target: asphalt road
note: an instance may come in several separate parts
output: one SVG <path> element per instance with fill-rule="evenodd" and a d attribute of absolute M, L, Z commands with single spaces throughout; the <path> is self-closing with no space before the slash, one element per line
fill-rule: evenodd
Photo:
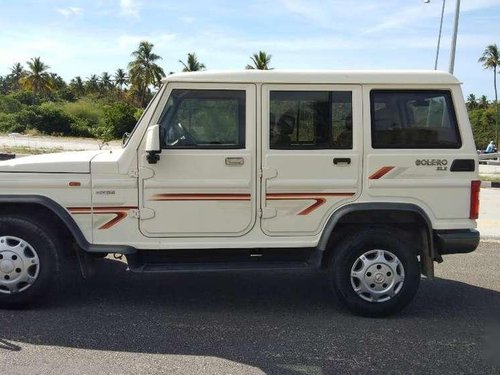
<path fill-rule="evenodd" d="M 131 374 L 161 373 L 168 374 L 327 374 L 340 373 L 375 374 L 397 373 L 412 374 L 500 374 L 500 242 L 483 242 L 475 253 L 448 256 L 445 263 L 437 266 L 437 280 L 423 280 L 416 299 L 404 312 L 392 318 L 374 319 L 357 317 L 346 312 L 330 294 L 323 275 L 309 272 L 188 274 L 166 275 L 136 275 L 125 272 L 123 263 L 106 259 L 102 262 L 94 279 L 72 295 L 41 308 L 25 311 L 0 311 L 0 374 L 89 374 L 98 373 Z"/>

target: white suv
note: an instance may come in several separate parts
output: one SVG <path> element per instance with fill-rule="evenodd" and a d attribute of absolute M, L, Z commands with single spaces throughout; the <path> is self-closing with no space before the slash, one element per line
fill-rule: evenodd
<path fill-rule="evenodd" d="M 441 262 L 443 254 L 473 252 L 480 239 L 475 229 L 479 201 L 478 158 L 459 82 L 451 75 L 435 71 L 347 72 L 244 71 L 171 74 L 150 104 L 122 149 L 25 157 L 0 163 L 0 306 L 23 305 L 38 300 L 64 281 L 65 271 L 76 265 L 86 275 L 90 258 L 116 253 L 125 255 L 131 272 L 157 272 L 325 268 L 333 290 L 344 304 L 356 313 L 377 316 L 394 313 L 409 303 L 417 291 L 421 274 L 433 277 L 433 261 Z"/>

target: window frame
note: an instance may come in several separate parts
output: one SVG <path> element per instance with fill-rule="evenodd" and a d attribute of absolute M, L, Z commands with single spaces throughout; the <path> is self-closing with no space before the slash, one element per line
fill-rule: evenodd
<path fill-rule="evenodd" d="M 374 88 L 370 90 L 370 101 L 369 105 L 370 115 L 370 130 L 371 128 L 370 140 L 372 149 L 400 149 L 410 149 L 414 150 L 425 149 L 461 149 L 463 144 L 460 128 L 453 98 L 453 94 L 451 90 L 441 89 L 380 89 Z M 448 115 L 450 120 L 451 125 L 454 125 L 454 130 L 456 135 L 457 143 L 453 145 L 431 145 L 427 144 L 419 145 L 382 145 L 374 145 L 374 135 L 377 130 L 375 124 L 374 95 L 378 93 L 405 94 L 417 93 L 420 94 L 442 94 L 445 99 L 448 111 Z"/>
<path fill-rule="evenodd" d="M 161 126 L 161 120 L 167 115 L 170 122 L 178 112 L 181 103 L 183 102 L 184 98 L 178 103 L 174 104 L 173 111 L 170 115 L 168 112 L 164 112 L 169 101 L 176 91 L 187 91 L 204 93 L 211 92 L 238 92 L 242 94 L 242 98 L 236 98 L 238 105 L 238 144 L 234 145 L 213 144 L 173 146 L 165 145 L 161 139 L 160 144 L 162 150 L 239 150 L 246 149 L 247 134 L 246 133 L 247 128 L 246 124 L 247 120 L 247 107 L 248 93 L 246 89 L 242 88 L 217 88 L 213 87 L 202 88 L 180 87 L 173 87 L 170 91 L 163 105 L 163 109 L 158 119 L 161 130 L 166 129 Z M 212 98 L 204 98 L 200 100 L 217 100 L 216 95 Z"/>

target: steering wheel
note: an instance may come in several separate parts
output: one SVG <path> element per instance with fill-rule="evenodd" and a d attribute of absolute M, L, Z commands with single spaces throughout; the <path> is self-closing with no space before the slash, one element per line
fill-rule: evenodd
<path fill-rule="evenodd" d="M 178 123 L 171 126 L 167 133 L 167 140 L 166 144 L 170 146 L 196 145 L 197 144 L 195 140 L 189 132 L 185 129 L 181 123 Z"/>

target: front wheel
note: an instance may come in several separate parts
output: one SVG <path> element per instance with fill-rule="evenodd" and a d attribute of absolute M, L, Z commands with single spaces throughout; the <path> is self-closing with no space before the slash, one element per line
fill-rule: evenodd
<path fill-rule="evenodd" d="M 60 246 L 58 240 L 46 229 L 23 217 L 17 216 L 5 216 L 0 218 L 0 307 L 23 307 L 38 301 L 43 297 L 47 296 L 48 292 L 57 286 L 60 275 Z"/>
<path fill-rule="evenodd" d="M 404 308 L 414 297 L 418 288 L 420 279 L 420 269 L 416 249 L 409 243 L 404 240 L 401 232 L 383 228 L 372 228 L 352 235 L 343 240 L 334 250 L 328 270 L 330 285 L 343 304 L 356 314 L 378 317 L 393 314 Z"/>

